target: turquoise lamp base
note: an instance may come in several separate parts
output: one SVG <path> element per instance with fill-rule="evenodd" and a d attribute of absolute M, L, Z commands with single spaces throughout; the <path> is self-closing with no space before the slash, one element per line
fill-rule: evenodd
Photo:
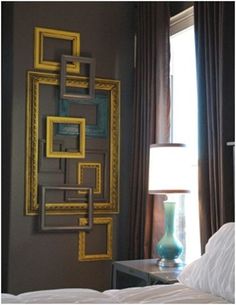
<path fill-rule="evenodd" d="M 178 258 L 176 259 L 168 259 L 162 258 L 162 259 L 157 261 L 157 265 L 158 263 L 159 267 L 161 267 L 166 268 L 164 267 L 171 268 L 182 267 L 183 265 L 183 264 L 182 260 Z"/>
<path fill-rule="evenodd" d="M 176 238 L 175 233 L 174 225 L 175 221 L 175 202 L 164 201 L 165 219 L 165 233 L 157 245 L 157 252 L 159 255 L 161 259 L 157 262 L 160 267 L 176 267 L 184 265 L 179 257 L 182 253 L 183 249 L 183 247 L 180 241 Z"/>

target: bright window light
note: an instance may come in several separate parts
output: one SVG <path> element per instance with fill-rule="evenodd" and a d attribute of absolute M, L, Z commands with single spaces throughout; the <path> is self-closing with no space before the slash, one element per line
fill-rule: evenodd
<path fill-rule="evenodd" d="M 176 219 L 177 235 L 183 244 L 185 249 L 182 259 L 188 264 L 200 256 L 200 241 L 199 218 L 198 193 L 198 132 L 197 117 L 198 113 L 197 100 L 196 75 L 195 49 L 194 40 L 194 28 L 191 26 L 171 36 L 171 94 L 172 98 L 171 113 L 171 139 L 173 143 L 183 143 L 187 145 L 191 162 L 191 185 L 190 187 L 191 193 L 187 195 L 182 195 L 175 198 L 178 199 L 176 211 Z"/>

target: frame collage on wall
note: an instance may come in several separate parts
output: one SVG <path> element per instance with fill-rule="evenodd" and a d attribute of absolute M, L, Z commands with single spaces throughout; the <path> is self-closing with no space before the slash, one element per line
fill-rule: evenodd
<path fill-rule="evenodd" d="M 103 254 L 86 254 L 85 242 L 89 233 L 83 231 L 79 232 L 79 260 L 99 260 L 112 258 L 112 217 L 104 217 L 103 214 L 119 214 L 119 144 L 120 122 L 120 81 L 114 80 L 95 78 L 94 85 L 94 97 L 90 99 L 61 99 L 59 94 L 60 84 L 60 74 L 52 72 L 33 71 L 27 72 L 26 124 L 26 163 L 25 186 L 25 215 L 40 215 L 40 196 L 39 187 L 45 185 L 59 185 L 85 187 L 93 188 L 93 215 L 102 215 L 94 218 L 94 230 L 104 223 L 107 228 L 106 238 L 107 244 Z M 44 28 L 35 28 L 34 68 L 51 71 L 60 71 L 60 62 L 46 59 L 44 48 L 45 39 L 61 39 L 71 41 L 71 56 L 80 56 L 80 34 L 76 33 Z M 84 217 L 79 220 L 80 225 L 85 225 L 88 204 L 85 191 L 72 192 L 67 191 L 51 193 L 45 199 L 45 215 L 80 215 Z M 88 77 L 73 75 L 79 73 L 82 67 L 80 62 L 66 63 L 66 71 L 73 74 L 65 74 L 65 85 L 80 96 L 91 84 Z"/>

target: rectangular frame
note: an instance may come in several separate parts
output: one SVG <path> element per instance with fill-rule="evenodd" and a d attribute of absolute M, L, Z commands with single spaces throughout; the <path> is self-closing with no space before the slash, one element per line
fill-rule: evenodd
<path fill-rule="evenodd" d="M 46 73 L 29 71 L 27 77 L 27 94 L 26 117 L 26 156 L 25 189 L 25 215 L 37 215 L 39 210 L 38 195 L 38 139 L 39 117 L 39 103 L 40 85 L 59 86 L 59 75 L 54 73 Z M 99 79 L 95 78 L 95 90 L 105 90 L 109 93 L 110 115 L 110 131 L 109 135 L 110 141 L 110 154 L 109 167 L 110 175 L 108 188 L 109 190 L 109 198 L 108 202 L 100 201 L 94 203 L 94 214 L 119 213 L 119 165 L 120 159 L 119 148 L 120 136 L 119 138 L 120 126 L 120 107 L 119 103 L 120 89 L 120 82 L 115 80 Z M 61 214 L 85 214 L 87 209 L 87 204 L 82 202 L 73 202 L 70 204 L 64 205 L 57 203 L 46 203 L 47 213 L 56 215 Z M 67 81 L 70 86 L 80 87 L 83 88 L 89 85 L 86 77 L 68 76 Z"/>
<path fill-rule="evenodd" d="M 74 101 L 60 100 L 59 103 L 59 116 L 65 116 L 63 117 L 69 116 L 69 108 L 71 104 L 86 105 L 92 105 L 97 107 L 97 124 L 95 125 L 91 125 L 87 124 L 86 127 L 86 136 L 89 137 L 106 138 L 107 136 L 108 130 L 107 132 L 108 127 L 106 122 L 107 122 L 108 111 L 106 103 L 105 104 L 106 100 L 100 96 L 94 96 L 96 97 L 92 100 L 78 100 Z M 58 134 L 61 135 L 75 135 L 77 134 L 73 126 L 65 128 L 65 126 L 60 124 L 58 127 Z"/>
<path fill-rule="evenodd" d="M 46 140 L 46 157 L 49 158 L 84 158 L 85 156 L 85 119 L 83 118 L 62 117 L 52 116 L 47 116 Z M 53 124 L 56 124 L 54 123 L 72 124 L 76 124 L 80 126 L 79 139 L 79 151 L 77 152 L 59 152 L 53 151 Z"/>
<path fill-rule="evenodd" d="M 79 186 L 82 182 L 83 184 L 84 169 L 87 168 L 87 169 L 91 168 L 95 169 L 96 173 L 96 185 L 92 192 L 95 194 L 101 194 L 102 184 L 102 178 L 101 163 L 95 162 L 78 162 L 77 169 L 78 167 L 78 184 Z M 84 194 L 84 192 L 83 191 L 79 191 L 80 194 Z"/>
<path fill-rule="evenodd" d="M 73 100 L 84 99 L 93 99 L 95 94 L 94 93 L 94 89 L 95 69 L 95 59 L 91 58 L 75 56 L 62 55 L 61 58 L 61 63 L 60 84 L 60 95 L 61 99 Z M 67 62 L 75 62 L 89 64 L 88 90 L 89 94 L 77 94 L 67 93 L 66 90 L 66 78 L 67 74 L 66 72 Z"/>
<path fill-rule="evenodd" d="M 69 185 L 64 186 L 60 185 L 61 186 L 41 186 L 41 204 L 40 223 L 41 231 L 57 231 L 55 232 L 62 231 L 70 232 L 83 231 L 89 231 L 92 229 L 93 223 L 93 203 L 92 192 L 92 188 L 73 186 L 67 186 Z M 46 190 L 85 190 L 88 195 L 88 214 L 87 223 L 83 225 L 75 226 L 47 226 L 46 223 Z"/>
<path fill-rule="evenodd" d="M 112 239 L 113 241 L 112 225 L 113 221 L 111 217 L 102 217 L 98 218 L 93 218 L 93 225 L 100 224 L 106 224 L 107 226 L 107 249 L 106 253 L 102 254 L 86 254 L 86 232 L 79 232 L 79 253 L 78 257 L 79 261 L 90 261 L 107 260 L 111 260 L 112 258 Z M 80 226 L 86 225 L 88 221 L 87 218 L 80 218 L 79 222 Z"/>
<path fill-rule="evenodd" d="M 80 56 L 80 33 L 67 31 L 58 30 L 54 29 L 38 27 L 35 27 L 34 46 L 34 68 L 37 69 L 55 71 L 60 71 L 61 62 L 49 61 L 43 59 L 44 43 L 44 37 L 50 38 L 67 40 L 72 41 L 72 56 Z M 80 71 L 80 66 L 78 62 L 75 64 L 67 64 L 67 72 L 77 73 L 81 72 Z"/>

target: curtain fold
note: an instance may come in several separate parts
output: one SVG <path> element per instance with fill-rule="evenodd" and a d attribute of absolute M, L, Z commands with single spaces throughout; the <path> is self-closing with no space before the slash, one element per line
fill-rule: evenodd
<path fill-rule="evenodd" d="M 199 189 L 200 221 L 202 252 L 206 243 L 210 236 L 224 223 L 230 221 L 234 221 L 233 158 L 232 148 L 227 146 L 225 142 L 234 141 L 234 34 L 234 2 L 194 2 L 195 30 L 196 55 L 197 69 L 198 92 L 199 110 Z"/>
<path fill-rule="evenodd" d="M 131 179 L 130 235 L 129 238 L 129 259 L 137 259 L 145 257 L 150 257 L 152 240 L 155 240 L 156 231 L 153 231 L 153 217 L 157 217 L 156 211 L 157 205 L 153 205 L 153 198 L 148 195 L 148 178 L 149 148 L 151 143 L 166 142 L 169 138 L 169 110 L 170 106 L 169 95 L 169 10 L 167 2 L 143 2 L 137 4 L 137 36 L 136 63 L 134 97 L 134 130 L 133 147 L 132 151 L 133 159 Z"/>

